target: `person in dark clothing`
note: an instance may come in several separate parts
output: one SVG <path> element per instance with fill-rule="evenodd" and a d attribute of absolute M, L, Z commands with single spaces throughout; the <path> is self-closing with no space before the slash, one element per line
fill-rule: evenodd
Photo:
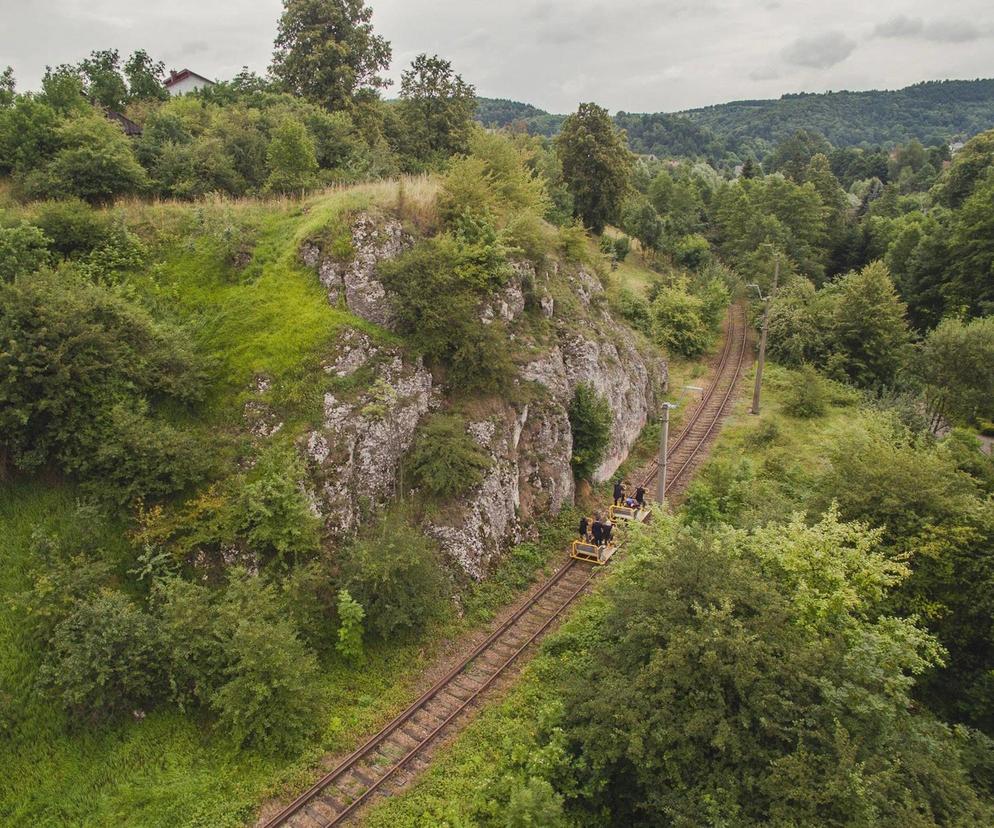
<path fill-rule="evenodd" d="M 624 495 L 624 488 L 622 483 L 623 482 L 619 481 L 615 483 L 613 491 L 614 505 L 618 505 L 622 502 Z"/>
<path fill-rule="evenodd" d="M 610 545 L 612 540 L 613 525 L 609 518 L 603 525 L 602 534 L 603 541 L 605 545 Z"/>
<path fill-rule="evenodd" d="M 589 521 L 587 516 L 583 516 L 580 520 L 579 525 L 579 538 L 584 541 L 586 541 L 588 536 L 588 527 Z"/>
<path fill-rule="evenodd" d="M 603 525 L 599 518 L 595 518 L 591 528 L 593 539 L 593 543 L 597 546 L 601 546 L 603 543 Z"/>
<path fill-rule="evenodd" d="M 644 507 L 645 497 L 645 487 L 639 486 L 636 490 L 635 495 L 635 499 L 637 504 L 640 509 Z"/>

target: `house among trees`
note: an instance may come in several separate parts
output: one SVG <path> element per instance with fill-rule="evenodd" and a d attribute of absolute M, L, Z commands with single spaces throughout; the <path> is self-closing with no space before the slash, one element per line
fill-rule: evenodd
<path fill-rule="evenodd" d="M 174 70 L 170 71 L 170 76 L 163 83 L 164 87 L 174 96 L 185 94 L 209 86 L 213 86 L 215 82 L 188 69 L 184 69 L 178 72 Z"/>

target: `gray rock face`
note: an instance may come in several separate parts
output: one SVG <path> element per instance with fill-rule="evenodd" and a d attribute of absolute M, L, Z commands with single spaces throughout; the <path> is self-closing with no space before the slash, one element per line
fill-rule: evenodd
<path fill-rule="evenodd" d="M 419 421 L 437 402 L 431 375 L 419 360 L 409 362 L 397 350 L 377 348 L 365 334 L 353 331 L 343 337 L 337 359 L 324 370 L 344 378 L 373 361 L 378 378 L 371 386 L 356 390 L 347 400 L 330 393 L 325 395 L 323 425 L 307 435 L 302 446 L 308 460 L 315 485 L 317 506 L 328 531 L 334 535 L 350 534 L 358 528 L 363 516 L 363 508 L 382 506 L 395 492 L 402 458 L 409 449 Z"/>
<path fill-rule="evenodd" d="M 642 354 L 629 330 L 612 322 L 582 336 L 564 324 L 559 333 L 559 343 L 520 370 L 520 379 L 540 384 L 546 391 L 545 399 L 517 408 L 509 404 L 487 421 L 470 424 L 469 431 L 491 454 L 495 462 L 486 479 L 447 514 L 449 519 L 428 528 L 444 549 L 472 578 L 484 577 L 494 559 L 521 536 L 522 526 L 542 514 L 556 514 L 575 494 L 571 463 L 573 440 L 567 410 L 577 384 L 587 383 L 608 400 L 613 418 L 611 439 L 604 459 L 594 475 L 598 482 L 610 477 L 626 457 L 655 406 L 666 375 L 662 361 Z"/>
<path fill-rule="evenodd" d="M 523 279 L 528 277 L 529 272 L 534 278 L 534 266 L 527 263 L 515 263 L 512 268 L 513 275 L 502 291 L 490 301 L 484 304 L 481 313 L 480 319 L 483 324 L 489 324 L 498 318 L 506 322 L 512 322 L 524 313 L 525 299 L 523 287 Z"/>
<path fill-rule="evenodd" d="M 587 305 L 604 291 L 597 276 L 582 268 L 561 275 L 556 261 L 541 280 L 530 263 L 515 263 L 509 285 L 480 309 L 480 323 L 506 322 L 510 338 L 520 337 L 526 287 L 537 294 L 542 315 L 556 327 L 555 342 L 536 350 L 536 358 L 519 370 L 519 381 L 539 384 L 543 392 L 527 404 L 493 401 L 488 413 L 468 424 L 467 431 L 492 456 L 492 466 L 483 481 L 423 528 L 471 578 L 484 578 L 496 558 L 520 538 L 535 517 L 557 513 L 575 495 L 571 461 L 574 442 L 567 411 L 577 384 L 588 383 L 609 401 L 613 418 L 611 441 L 595 476 L 598 481 L 608 478 L 623 461 L 656 404 L 658 390 L 665 385 L 666 371 L 662 360 L 642 354 L 631 331 L 613 320 L 605 307 L 581 320 L 563 318 L 545 278 L 566 279 L 579 301 Z M 335 360 L 324 369 L 335 377 L 346 378 L 367 365 L 378 378 L 367 387 L 325 397 L 323 424 L 302 441 L 315 481 L 315 500 L 330 532 L 341 535 L 356 531 L 369 507 L 377 508 L 395 494 L 400 467 L 422 417 L 438 404 L 438 392 L 421 361 L 406 359 L 399 350 L 379 348 L 363 333 L 353 332 L 343 337 Z M 333 304 L 343 299 L 352 312 L 381 326 L 391 325 L 389 298 L 375 275 L 377 262 L 396 256 L 413 243 L 397 220 L 362 214 L 352 222 L 353 260 L 345 264 L 329 259 L 314 245 L 303 246 L 300 260 L 316 270 Z"/>
<path fill-rule="evenodd" d="M 465 497 L 449 520 L 429 524 L 428 531 L 439 543 L 444 552 L 469 575 L 477 580 L 484 577 L 494 557 L 510 545 L 521 540 L 522 524 L 543 513 L 557 513 L 564 503 L 571 502 L 574 493 L 572 472 L 569 462 L 571 443 L 568 419 L 563 411 L 542 405 L 524 405 L 520 411 L 509 405 L 504 406 L 487 420 L 471 423 L 467 431 L 491 454 L 493 464 L 485 479 Z"/>
<path fill-rule="evenodd" d="M 663 360 L 643 354 L 637 347 L 631 333 L 619 325 L 611 324 L 597 339 L 568 330 L 560 330 L 560 344 L 525 367 L 521 374 L 522 378 L 542 385 L 563 408 L 567 408 L 577 385 L 585 382 L 608 401 L 613 419 L 611 438 L 604 459 L 594 475 L 596 483 L 609 478 L 624 460 L 657 404 L 657 395 L 665 383 L 666 371 Z"/>
<path fill-rule="evenodd" d="M 350 261 L 342 262 L 324 255 L 316 245 L 306 242 L 300 250 L 300 259 L 304 264 L 317 270 L 320 281 L 327 292 L 329 303 L 336 306 L 344 295 L 346 307 L 359 317 L 384 327 L 390 327 L 392 315 L 389 299 L 383 285 L 376 277 L 376 267 L 379 262 L 393 258 L 413 245 L 413 240 L 398 220 L 361 213 L 353 221 L 351 232 L 354 255 Z"/>

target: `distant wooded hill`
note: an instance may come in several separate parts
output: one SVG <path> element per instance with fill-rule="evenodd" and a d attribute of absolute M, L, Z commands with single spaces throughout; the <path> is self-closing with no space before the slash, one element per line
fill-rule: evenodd
<path fill-rule="evenodd" d="M 927 145 L 965 138 L 994 127 L 994 79 L 923 82 L 897 91 L 806 93 L 786 95 L 776 100 L 738 101 L 675 113 L 617 114 L 615 121 L 627 131 L 633 151 L 667 157 L 680 156 L 703 157 L 718 163 L 764 157 L 776 143 L 802 128 L 820 132 L 835 146 L 888 146 L 916 139 Z M 558 131 L 564 116 L 549 113 L 530 105 L 507 100 L 480 98 L 477 119 L 487 125 L 504 127 L 517 124 L 533 134 L 552 135 Z"/>

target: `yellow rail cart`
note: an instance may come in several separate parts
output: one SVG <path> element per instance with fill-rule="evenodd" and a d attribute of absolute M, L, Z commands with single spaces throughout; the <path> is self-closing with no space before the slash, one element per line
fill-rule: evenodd
<path fill-rule="evenodd" d="M 598 565 L 604 565 L 608 562 L 615 552 L 616 548 L 613 544 L 603 545 L 598 545 L 579 540 L 574 540 L 572 544 L 571 557 L 584 561 Z"/>
<path fill-rule="evenodd" d="M 648 506 L 638 507 L 633 507 L 618 505 L 612 505 L 609 510 L 610 520 L 615 523 L 620 520 L 625 521 L 630 521 L 645 522 L 651 512 Z"/>

